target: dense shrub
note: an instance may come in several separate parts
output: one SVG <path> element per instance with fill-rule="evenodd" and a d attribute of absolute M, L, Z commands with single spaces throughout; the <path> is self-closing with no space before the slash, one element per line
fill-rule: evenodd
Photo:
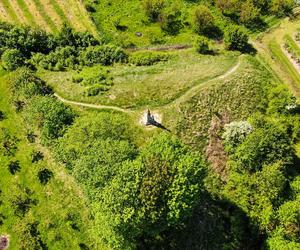
<path fill-rule="evenodd" d="M 75 113 L 68 107 L 64 105 L 64 104 L 53 97 L 36 97 L 31 100 L 30 106 L 26 110 L 26 117 L 31 124 L 36 124 L 41 130 L 41 137 L 43 142 L 46 143 L 50 142 L 52 139 L 56 139 L 62 136 L 69 125 L 71 125 L 75 117 Z"/>
<path fill-rule="evenodd" d="M 77 54 L 77 50 L 73 47 L 69 46 L 64 46 L 66 47 L 59 47 L 54 51 L 48 54 L 49 55 L 44 55 L 40 53 L 33 55 L 30 61 L 33 65 L 42 67 L 42 68 L 50 70 L 59 71 L 63 70 L 67 68 L 75 68 L 78 64 Z"/>
<path fill-rule="evenodd" d="M 24 57 L 20 51 L 16 49 L 8 49 L 2 54 L 1 58 L 2 64 L 3 66 L 6 70 L 11 71 L 15 70 L 25 64 L 24 63 L 25 58 Z"/>
<path fill-rule="evenodd" d="M 180 31 L 180 30 L 183 26 L 181 19 L 181 14 L 180 10 L 175 9 L 164 13 L 161 15 L 160 20 L 161 29 L 166 33 L 172 35 L 177 35 Z"/>
<path fill-rule="evenodd" d="M 209 9 L 209 8 L 204 5 L 200 5 L 195 9 L 194 16 L 194 25 L 195 29 L 198 34 L 209 34 L 214 27 L 214 17 Z"/>
<path fill-rule="evenodd" d="M 129 63 L 139 66 L 147 66 L 152 65 L 156 63 L 165 61 L 169 60 L 171 56 L 168 54 L 161 52 L 143 51 L 139 51 L 141 52 L 136 52 L 130 55 L 129 59 Z"/>
<path fill-rule="evenodd" d="M 249 46 L 248 41 L 248 35 L 244 29 L 239 26 L 235 25 L 230 25 L 226 30 L 225 35 L 225 39 L 224 39 L 226 47 L 228 50 L 232 50 L 245 51 L 248 47 Z"/>
<path fill-rule="evenodd" d="M 162 12 L 165 6 L 165 1 L 163 0 L 143 0 L 143 4 L 142 2 L 145 12 L 146 16 L 148 17 L 150 21 L 154 22 L 158 20 L 158 18 Z"/>
<path fill-rule="evenodd" d="M 30 98 L 36 95 L 46 95 L 52 93 L 52 91 L 45 83 L 45 82 L 36 76 L 33 71 L 25 67 L 17 70 L 14 74 L 10 80 L 11 87 L 13 91 L 15 98 L 20 99 L 26 101 Z"/>
<path fill-rule="evenodd" d="M 50 180 L 53 176 L 53 172 L 50 170 L 46 168 L 41 170 L 38 173 L 38 178 L 40 182 L 42 185 L 46 185 Z"/>
<path fill-rule="evenodd" d="M 105 65 L 112 65 L 113 63 L 122 62 L 126 62 L 128 57 L 124 50 L 114 45 L 110 44 L 106 45 L 104 45 L 92 47 L 88 47 L 86 50 L 81 52 L 80 56 L 80 60 L 82 65 L 91 66 L 98 64 Z"/>
<path fill-rule="evenodd" d="M 295 4 L 295 1 L 293 0 L 272 0 L 270 6 L 270 10 L 276 15 L 280 17 L 281 16 L 287 15 L 287 14 L 291 13 L 292 10 Z"/>
<path fill-rule="evenodd" d="M 194 47 L 196 51 L 197 52 L 201 54 L 206 54 L 210 52 L 209 44 L 209 40 L 205 37 L 203 36 L 199 36 L 201 37 L 198 37 L 194 43 Z"/>

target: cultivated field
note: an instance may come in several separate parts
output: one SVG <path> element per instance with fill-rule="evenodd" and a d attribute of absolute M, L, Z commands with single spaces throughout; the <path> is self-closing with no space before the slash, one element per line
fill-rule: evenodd
<path fill-rule="evenodd" d="M 0 0 L 0 20 L 17 24 L 25 24 L 34 27 L 39 27 L 50 32 L 57 32 L 62 23 L 67 23 L 77 30 L 82 31 L 88 31 L 96 35 L 96 30 L 86 11 L 84 6 L 81 1 L 73 0 Z"/>

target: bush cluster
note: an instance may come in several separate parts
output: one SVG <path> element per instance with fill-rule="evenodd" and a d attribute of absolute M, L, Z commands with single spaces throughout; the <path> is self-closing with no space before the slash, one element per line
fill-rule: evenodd
<path fill-rule="evenodd" d="M 155 64 L 155 63 L 167 61 L 169 60 L 171 56 L 168 54 L 161 52 L 143 51 L 139 51 L 141 52 L 136 52 L 132 54 L 129 58 L 129 63 L 138 66 L 147 66 Z"/>

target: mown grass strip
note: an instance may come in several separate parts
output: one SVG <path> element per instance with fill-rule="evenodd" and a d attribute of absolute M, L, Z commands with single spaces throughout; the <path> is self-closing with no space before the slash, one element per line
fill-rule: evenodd
<path fill-rule="evenodd" d="M 56 0 L 50 0 L 50 2 L 52 5 L 54 9 L 57 14 L 62 20 L 64 22 L 70 25 L 71 25 L 69 21 L 69 20 L 65 14 L 65 13 L 61 7 L 57 2 Z"/>
<path fill-rule="evenodd" d="M 6 12 L 15 23 L 20 23 L 20 21 L 14 10 L 11 5 L 9 0 L 0 0 Z"/>
<path fill-rule="evenodd" d="M 45 21 L 49 26 L 52 32 L 58 32 L 58 29 L 56 25 L 53 20 L 52 20 L 50 16 L 48 16 L 45 10 L 43 5 L 41 4 L 40 0 L 33 0 L 34 3 L 36 7 Z"/>
<path fill-rule="evenodd" d="M 36 27 L 38 26 L 33 15 L 32 15 L 25 2 L 23 1 L 25 0 L 17 0 L 17 3 L 19 7 L 22 11 L 29 24 L 34 26 Z"/>
<path fill-rule="evenodd" d="M 290 35 L 286 35 L 284 38 L 286 43 L 291 47 L 298 57 L 300 57 L 300 49 L 294 40 Z"/>
<path fill-rule="evenodd" d="M 282 50 L 280 46 L 276 41 L 271 41 L 268 46 L 270 50 L 274 56 L 281 64 L 287 72 L 295 82 L 299 90 L 300 90 L 300 76 L 298 72 L 290 61 L 286 56 Z"/>

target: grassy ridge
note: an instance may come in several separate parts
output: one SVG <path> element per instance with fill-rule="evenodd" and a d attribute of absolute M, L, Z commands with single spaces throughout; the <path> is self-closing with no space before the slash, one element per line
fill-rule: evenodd
<path fill-rule="evenodd" d="M 216 116 L 219 117 L 225 116 L 231 120 L 241 120 L 245 119 L 251 114 L 262 107 L 261 103 L 264 98 L 264 89 L 270 81 L 272 77 L 260 64 L 255 58 L 248 56 L 242 58 L 241 64 L 238 70 L 230 76 L 225 79 L 217 80 L 206 86 L 198 92 L 190 99 L 173 107 L 168 108 L 164 112 L 166 126 L 177 134 L 188 144 L 198 149 L 206 145 L 208 137 L 208 132 L 211 125 L 212 118 Z"/>

